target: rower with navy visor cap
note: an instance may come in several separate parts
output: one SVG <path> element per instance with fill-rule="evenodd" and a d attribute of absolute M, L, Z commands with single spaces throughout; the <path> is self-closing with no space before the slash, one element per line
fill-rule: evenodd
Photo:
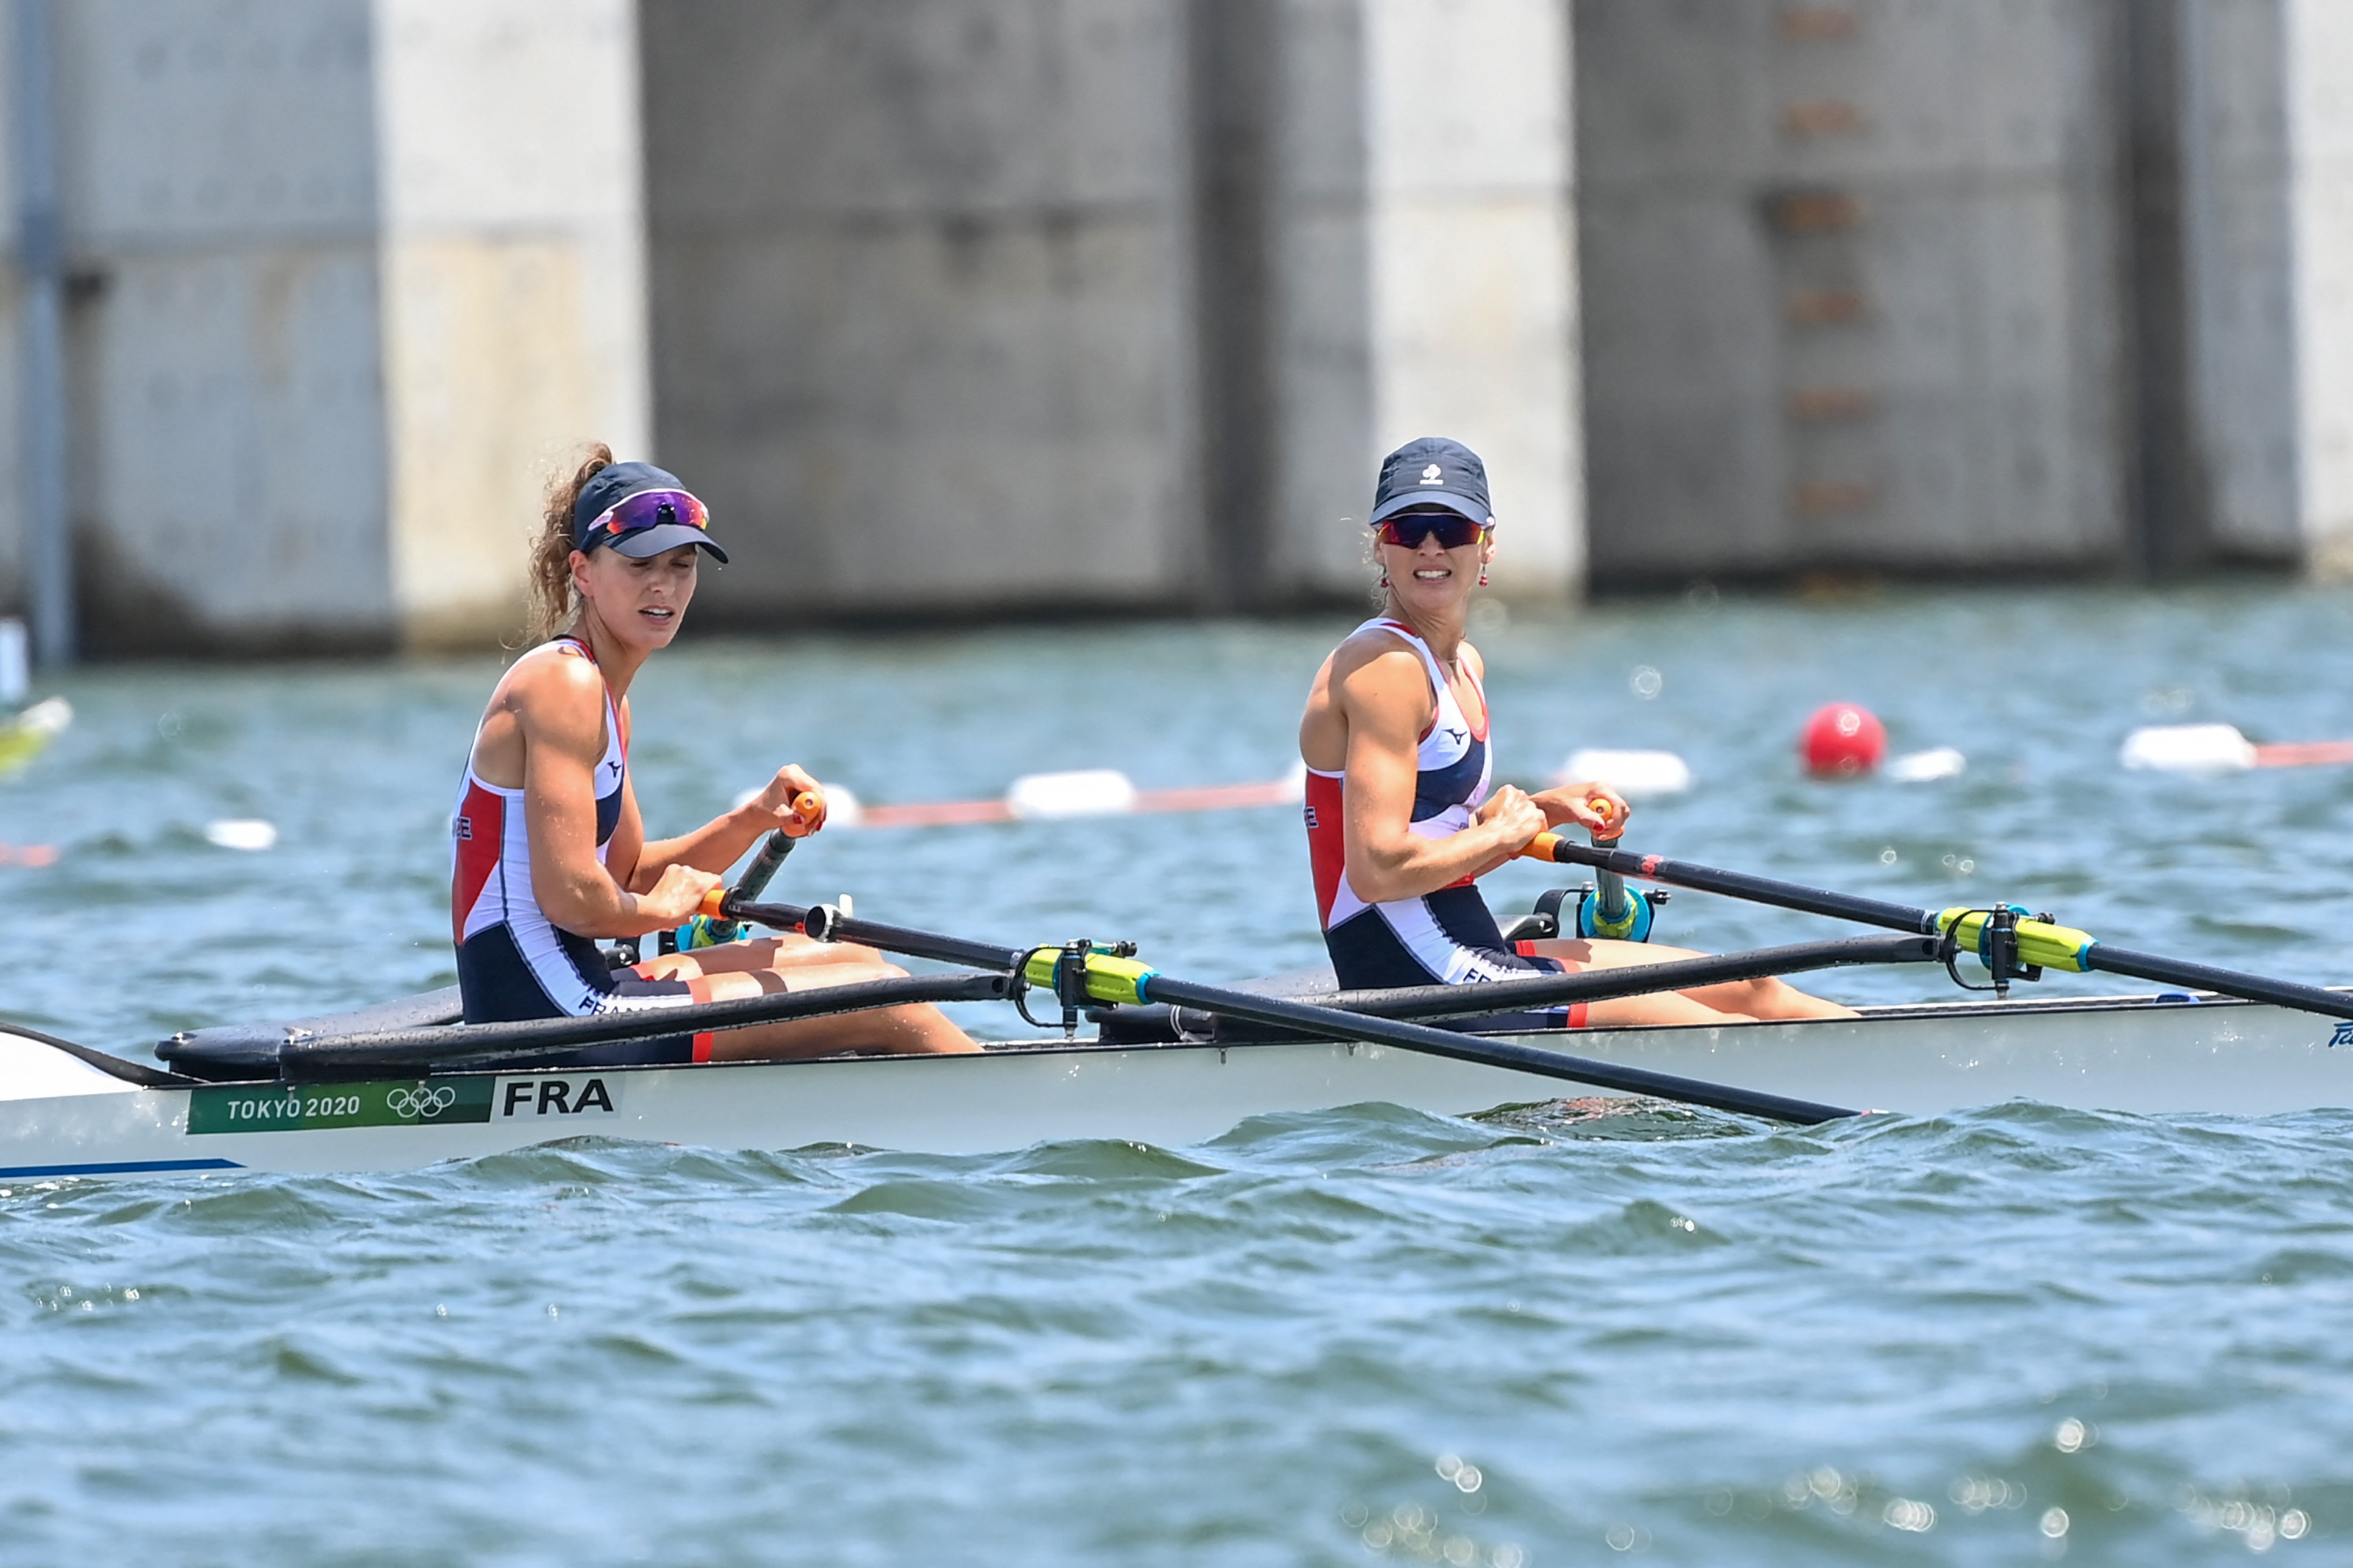
<path fill-rule="evenodd" d="M 1377 479 L 1374 509 L 1367 521 L 1385 542 L 1409 549 L 1418 548 L 1423 538 L 1435 533 L 1442 549 L 1462 549 L 1490 531 L 1495 524 L 1482 461 L 1463 444 L 1441 437 L 1426 437 L 1407 443 L 1385 458 Z"/>
<path fill-rule="evenodd" d="M 708 536 L 709 509 L 671 474 L 645 462 L 619 462 L 600 469 L 582 490 L 574 509 L 574 547 L 585 553 L 602 546 L 634 559 L 642 559 L 681 545 L 694 544 L 723 564 L 729 560 L 725 551 Z"/>
<path fill-rule="evenodd" d="M 452 920 L 464 1019 L 470 1024 L 647 1012 L 894 978 L 904 973 L 871 950 L 792 934 L 739 940 L 701 914 L 727 869 L 765 839 L 739 887 L 749 887 L 775 869 L 794 839 L 824 827 L 824 790 L 805 768 L 788 763 L 726 814 L 671 837 L 649 837 L 628 763 L 631 684 L 647 661 L 674 640 L 696 591 L 702 555 L 724 563 L 728 553 L 710 537 L 710 510 L 675 475 L 644 462 L 617 462 L 601 444 L 550 489 L 530 558 L 535 646 L 518 657 L 501 677 L 473 739 L 453 821 Z M 969 1052 L 978 1047 L 933 1006 L 905 1004 L 870 1012 L 776 1022 L 727 1033 L 649 1034 L 570 1052 L 556 1065 L 586 1067 L 856 1053 Z M 617 962 L 596 945 L 602 940 L 623 944 Z"/>
<path fill-rule="evenodd" d="M 1651 907 L 1620 886 L 1596 888 L 1571 914 L 1561 909 L 1558 935 L 1506 939 L 1475 884 L 1542 834 L 1578 826 L 1614 844 L 1630 809 L 1603 781 L 1577 782 L 1533 794 L 1493 783 L 1493 739 L 1482 659 L 1466 637 L 1472 595 L 1486 585 L 1497 532 L 1484 463 L 1463 443 L 1427 437 L 1401 446 L 1382 462 L 1369 518 L 1382 612 L 1352 632 L 1315 675 L 1300 728 L 1300 751 L 1307 772 L 1303 809 L 1319 920 L 1339 987 L 1358 990 L 1502 981 L 1527 973 L 1616 968 L 1697 954 L 1649 942 Z M 1552 1028 L 1841 1016 L 1847 1010 L 1771 979 L 1614 998 L 1514 1017 L 1516 1028 Z"/>

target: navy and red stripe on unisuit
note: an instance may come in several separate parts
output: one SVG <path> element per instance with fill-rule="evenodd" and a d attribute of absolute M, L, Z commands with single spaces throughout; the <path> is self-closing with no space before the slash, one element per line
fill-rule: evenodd
<path fill-rule="evenodd" d="M 523 789 L 497 786 L 480 778 L 469 763 L 454 819 L 453 929 L 466 1023 L 579 1016 L 682 1005 L 706 999 L 693 981 L 651 980 L 634 969 L 614 972 L 593 941 L 555 926 L 537 903 L 533 891 Z M 607 692 L 605 720 L 606 745 L 596 768 L 596 858 L 601 864 L 620 820 L 628 752 L 617 706 Z M 561 1065 L 580 1067 L 708 1060 L 712 1036 L 703 1033 L 590 1047 L 564 1058 Z M 595 658 L 585 641 L 565 636 L 522 656 Z"/>
<path fill-rule="evenodd" d="M 1532 943 L 1508 944 L 1471 877 L 1420 897 L 1368 903 L 1358 897 L 1345 877 L 1344 773 L 1308 770 L 1304 813 L 1321 924 L 1337 982 L 1343 989 L 1466 984 L 1567 969 L 1560 961 L 1535 954 Z M 1435 710 L 1417 746 L 1416 791 L 1409 830 L 1428 838 L 1445 838 L 1468 827 L 1491 783 L 1490 729 L 1483 690 L 1472 677 L 1483 713 L 1478 727 L 1469 723 L 1429 645 L 1404 622 L 1378 616 L 1356 630 L 1377 630 L 1398 637 L 1419 656 L 1432 686 Z M 1585 1005 L 1578 1005 L 1481 1023 L 1482 1027 L 1509 1026 L 1524 1017 L 1527 1027 L 1583 1027 Z"/>

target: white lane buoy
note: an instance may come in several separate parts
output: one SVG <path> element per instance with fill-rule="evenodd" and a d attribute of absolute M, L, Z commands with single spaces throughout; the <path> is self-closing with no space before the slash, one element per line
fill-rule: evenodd
<path fill-rule="evenodd" d="M 1558 784 L 1601 782 L 1630 799 L 1683 793 L 1691 787 L 1693 776 L 1687 764 L 1679 755 L 1665 751 L 1580 749 L 1568 757 L 1554 781 Z"/>
<path fill-rule="evenodd" d="M 1958 776 L 1966 771 L 1966 757 L 1958 750 L 1947 746 L 1901 755 L 1887 763 L 1883 769 L 1884 775 L 1894 782 L 1921 783 Z"/>
<path fill-rule="evenodd" d="M 73 721 L 74 713 L 70 704 L 61 697 L 52 697 L 32 705 L 16 716 L 12 722 L 13 727 L 26 733 L 38 736 L 45 740 L 53 739 L 66 731 Z"/>
<path fill-rule="evenodd" d="M 865 812 L 862 804 L 854 793 L 846 786 L 835 784 L 820 782 L 819 787 L 826 803 L 826 823 L 828 827 L 853 828 L 859 826 Z"/>
<path fill-rule="evenodd" d="M 1018 820 L 1043 820 L 1124 814 L 1134 809 L 1138 790 L 1124 773 L 1116 770 L 1096 769 L 1024 775 L 1012 783 L 1004 798 L 1009 815 Z"/>
<path fill-rule="evenodd" d="M 2224 723 L 2145 727 L 2130 732 L 2120 749 L 2119 760 L 2126 769 L 2193 773 L 2246 770 L 2257 765 L 2256 747 L 2234 727 Z"/>
<path fill-rule="evenodd" d="M 269 851 L 278 842 L 279 831 L 272 823 L 259 819 L 220 819 L 208 824 L 205 830 L 206 838 L 216 847 L 245 852 Z"/>

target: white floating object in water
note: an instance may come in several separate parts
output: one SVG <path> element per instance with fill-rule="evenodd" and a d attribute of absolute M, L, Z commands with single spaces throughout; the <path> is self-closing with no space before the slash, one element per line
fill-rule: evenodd
<path fill-rule="evenodd" d="M 52 740 L 69 727 L 75 716 L 70 704 L 62 697 L 53 697 L 28 707 L 16 716 L 12 723 L 18 731 Z"/>
<path fill-rule="evenodd" d="M 828 827 L 853 828 L 859 826 L 863 816 L 862 803 L 847 786 L 821 782 L 818 787 L 826 801 L 826 824 Z"/>
<path fill-rule="evenodd" d="M 1556 784 L 1600 782 L 1629 798 L 1679 794 L 1690 788 L 1693 775 L 1686 763 L 1678 754 L 1662 751 L 1581 749 L 1572 753 L 1556 776 Z"/>
<path fill-rule="evenodd" d="M 1303 760 L 1294 761 L 1286 773 L 1282 782 L 1287 792 L 1286 798 L 1293 803 L 1304 801 L 1308 769 Z"/>
<path fill-rule="evenodd" d="M 1966 759 L 1963 753 L 1952 747 L 1940 747 L 1895 757 L 1882 769 L 1885 776 L 1895 782 L 1912 783 L 1926 782 L 1957 776 L 1966 771 Z"/>
<path fill-rule="evenodd" d="M 29 652 L 26 630 L 23 621 L 12 618 L 0 619 L 0 703 L 13 704 L 23 700 L 29 687 Z"/>
<path fill-rule="evenodd" d="M 1125 774 L 1116 770 L 1099 769 L 1024 775 L 1013 782 L 1005 797 L 1007 808 L 1016 820 L 1053 819 L 1123 814 L 1134 809 L 1137 789 Z"/>
<path fill-rule="evenodd" d="M 2251 769 L 2256 765 L 2256 748 L 2235 727 L 2224 724 L 2145 727 L 2129 733 L 2120 751 L 2120 761 L 2126 769 L 2179 772 L 2212 772 Z"/>
<path fill-rule="evenodd" d="M 208 841 L 220 847 L 247 852 L 266 851 L 274 847 L 279 837 L 278 829 L 269 821 L 259 819 L 221 819 L 208 824 L 204 832 Z"/>

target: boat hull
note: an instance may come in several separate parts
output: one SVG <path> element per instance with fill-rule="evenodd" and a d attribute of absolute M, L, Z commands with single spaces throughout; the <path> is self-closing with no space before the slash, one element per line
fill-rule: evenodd
<path fill-rule="evenodd" d="M 323 1173 L 404 1169 L 584 1135 L 730 1148 L 856 1145 L 952 1152 L 991 1152 L 1056 1140 L 1113 1138 L 1178 1147 L 1216 1136 L 1251 1116 L 1383 1101 L 1442 1115 L 1580 1094 L 1563 1079 L 1377 1047 L 1320 1042 L 1022 1047 L 976 1056 L 608 1068 L 592 1071 L 456 1074 L 364 1085 L 138 1087 L 35 1041 L 0 1032 L 0 1180 L 254 1169 Z M 2253 1004 L 2119 999 L 1874 1008 L 1857 1019 L 1610 1030 L 1521 1037 L 1525 1043 L 1680 1076 L 1856 1108 L 1929 1114 L 2021 1098 L 2092 1110 L 2261 1115 L 2353 1104 L 2353 1049 L 2333 1020 Z"/>

